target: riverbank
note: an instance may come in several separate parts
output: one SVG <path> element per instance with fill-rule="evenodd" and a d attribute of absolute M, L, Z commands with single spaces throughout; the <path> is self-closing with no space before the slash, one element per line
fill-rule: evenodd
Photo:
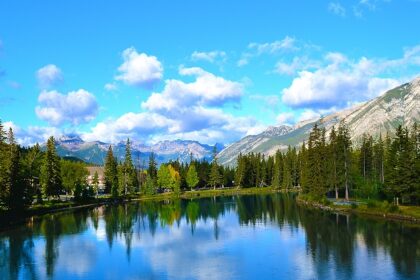
<path fill-rule="evenodd" d="M 396 206 L 388 203 L 375 201 L 366 203 L 360 203 L 353 201 L 353 203 L 349 205 L 336 205 L 332 202 L 325 199 L 321 201 L 314 200 L 303 195 L 299 195 L 296 199 L 297 203 L 308 207 L 317 208 L 326 211 L 345 214 L 352 214 L 364 216 L 369 216 L 384 219 L 409 222 L 413 223 L 420 224 L 420 206 Z"/>
<path fill-rule="evenodd" d="M 114 198 L 110 196 L 104 196 L 84 201 L 75 201 L 71 200 L 67 201 L 48 201 L 43 204 L 36 204 L 22 212 L 16 213 L 5 211 L 0 211 L 0 231 L 16 226 L 16 225 L 24 223 L 30 219 L 36 218 L 43 215 L 58 212 L 87 208 L 97 207 L 102 205 L 124 203 L 134 201 L 157 201 L 177 199 L 192 199 L 217 196 L 248 195 L 259 194 L 267 194 L 281 192 L 286 192 L 281 190 L 270 187 L 254 187 L 252 188 L 234 188 L 212 189 L 187 191 L 177 194 L 172 192 L 162 193 L 151 195 L 145 195 L 135 194 L 124 197 Z"/>

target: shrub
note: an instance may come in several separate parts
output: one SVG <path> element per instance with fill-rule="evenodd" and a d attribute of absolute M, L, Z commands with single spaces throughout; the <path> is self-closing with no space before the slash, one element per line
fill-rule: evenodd
<path fill-rule="evenodd" d="M 377 203 L 375 201 L 371 200 L 370 199 L 367 203 L 367 208 L 376 208 L 377 207 Z"/>
<path fill-rule="evenodd" d="M 359 206 L 355 203 L 352 203 L 351 206 L 352 209 L 355 209 Z"/>
<path fill-rule="evenodd" d="M 385 200 L 385 201 L 382 202 L 381 207 L 381 208 L 386 209 L 390 208 L 389 207 L 389 202 Z"/>
<path fill-rule="evenodd" d="M 388 210 L 390 213 L 394 213 L 399 211 L 399 207 L 396 205 L 393 204 L 389 206 Z"/>
<path fill-rule="evenodd" d="M 320 203 L 327 206 L 331 205 L 332 203 L 330 200 L 325 197 L 324 197 L 320 199 Z"/>

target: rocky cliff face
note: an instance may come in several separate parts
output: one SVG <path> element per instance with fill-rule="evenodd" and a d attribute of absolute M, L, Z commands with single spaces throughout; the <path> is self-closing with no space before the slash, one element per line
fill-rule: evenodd
<path fill-rule="evenodd" d="M 411 82 L 400 86 L 386 92 L 382 95 L 370 101 L 326 116 L 319 119 L 305 121 L 298 123 L 292 127 L 288 126 L 270 127 L 265 131 L 257 135 L 248 136 L 228 146 L 218 154 L 219 163 L 227 165 L 234 165 L 237 157 L 239 153 L 251 153 L 249 152 L 262 153 L 268 155 L 274 154 L 277 149 L 283 150 L 289 146 L 300 146 L 303 141 L 307 140 L 310 131 L 315 122 L 318 122 L 320 126 L 325 127 L 328 133 L 334 125 L 338 125 L 341 120 L 345 120 L 351 130 L 353 142 L 357 143 L 365 132 L 377 137 L 380 134 L 393 133 L 398 125 L 410 126 L 415 122 L 420 121 L 420 76 Z"/>

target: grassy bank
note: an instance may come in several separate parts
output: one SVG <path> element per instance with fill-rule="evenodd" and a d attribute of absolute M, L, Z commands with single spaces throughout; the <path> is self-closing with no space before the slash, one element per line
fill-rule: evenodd
<path fill-rule="evenodd" d="M 162 200 L 180 198 L 188 199 L 208 197 L 219 196 L 244 195 L 249 194 L 249 195 L 254 194 L 264 194 L 280 192 L 281 190 L 270 187 L 258 188 L 260 187 L 253 187 L 251 188 L 233 188 L 215 189 L 187 191 L 183 192 L 178 195 L 172 192 L 168 193 L 164 193 L 153 195 L 142 195 L 133 200 Z"/>
<path fill-rule="evenodd" d="M 318 208 L 328 211 L 361 215 L 403 221 L 408 221 L 420 224 L 420 206 L 398 206 L 391 204 L 386 201 L 376 201 L 370 200 L 350 201 L 350 205 L 337 205 L 325 198 L 321 199 L 316 199 L 309 196 L 300 194 L 297 198 L 297 202 L 306 206 Z"/>

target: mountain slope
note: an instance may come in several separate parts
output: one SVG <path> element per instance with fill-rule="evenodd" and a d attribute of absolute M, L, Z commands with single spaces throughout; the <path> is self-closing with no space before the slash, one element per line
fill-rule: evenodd
<path fill-rule="evenodd" d="M 239 153 L 248 153 L 252 152 L 270 155 L 274 154 L 277 149 L 284 150 L 288 145 L 295 146 L 300 146 L 302 142 L 308 138 L 310 130 L 316 121 L 321 127 L 325 127 L 328 133 L 333 125 L 337 125 L 341 120 L 345 120 L 351 130 L 352 136 L 352 140 L 357 143 L 365 132 L 374 136 L 383 135 L 388 132 L 393 133 L 396 127 L 399 125 L 411 126 L 414 122 L 420 121 L 420 76 L 409 83 L 407 83 L 386 92 L 382 95 L 372 100 L 342 111 L 334 113 L 318 119 L 310 120 L 301 122 L 292 127 L 283 125 L 275 128 L 271 127 L 262 133 L 257 135 L 248 136 L 228 146 L 217 155 L 220 163 L 226 165 L 235 165 L 237 157 Z M 272 129 L 279 129 L 285 133 L 271 134 Z"/>
<path fill-rule="evenodd" d="M 194 159 L 212 160 L 213 146 L 202 144 L 196 141 L 186 140 L 176 140 L 172 141 L 162 141 L 150 146 L 148 146 L 134 142 L 131 145 L 133 163 L 137 166 L 147 165 L 150 154 L 155 153 L 158 164 L 172 160 L 179 160 L 182 162 L 186 162 L 190 160 L 191 153 Z M 56 148 L 59 155 L 63 157 L 71 157 L 78 158 L 86 162 L 103 166 L 107 151 L 110 144 L 98 141 L 88 142 L 84 142 L 78 135 L 66 135 L 56 140 Z M 114 155 L 118 161 L 123 161 L 125 153 L 125 142 L 121 142 L 116 144 L 112 144 Z M 224 148 L 221 144 L 216 144 L 217 152 Z"/>

